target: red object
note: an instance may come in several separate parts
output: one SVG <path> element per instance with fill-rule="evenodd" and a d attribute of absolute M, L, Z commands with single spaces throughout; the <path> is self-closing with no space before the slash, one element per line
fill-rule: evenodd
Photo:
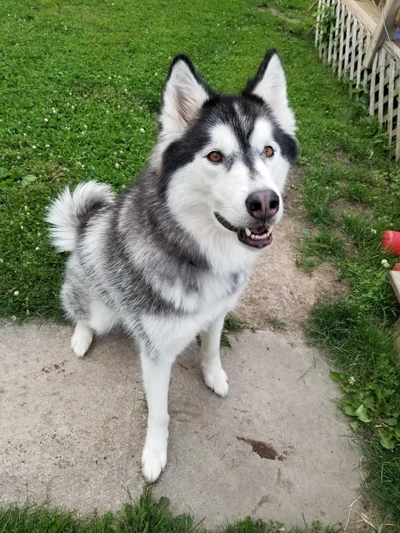
<path fill-rule="evenodd" d="M 394 271 L 400 271 L 400 263 L 398 264 L 396 264 L 393 268 Z"/>
<path fill-rule="evenodd" d="M 383 232 L 382 239 L 382 246 L 384 249 L 393 253 L 396 255 L 400 255 L 400 232 L 390 230 Z"/>

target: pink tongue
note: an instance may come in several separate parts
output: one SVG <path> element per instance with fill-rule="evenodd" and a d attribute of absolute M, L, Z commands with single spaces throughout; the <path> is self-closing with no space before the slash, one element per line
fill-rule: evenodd
<path fill-rule="evenodd" d="M 260 235 L 266 232 L 266 227 L 264 226 L 260 226 L 262 227 L 256 227 L 250 228 L 250 229 L 253 234 Z"/>

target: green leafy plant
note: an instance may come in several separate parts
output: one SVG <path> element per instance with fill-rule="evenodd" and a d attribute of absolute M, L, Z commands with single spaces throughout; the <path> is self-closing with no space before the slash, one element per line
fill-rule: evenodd
<path fill-rule="evenodd" d="M 359 384 L 355 377 L 341 372 L 331 372 L 331 378 L 341 383 L 342 389 L 346 394 L 346 398 L 342 401 L 342 408 L 345 414 L 354 418 L 351 426 L 356 432 L 361 424 L 368 425 L 374 431 L 381 445 L 385 448 L 391 450 L 400 445 L 400 411 L 396 401 L 392 401 L 394 395 L 400 393 L 400 376 L 396 376 L 396 372 L 385 354 L 381 354 L 377 360 L 375 377 L 365 384 Z"/>
<path fill-rule="evenodd" d="M 331 36 L 336 32 L 336 28 L 335 23 L 336 23 L 335 8 L 334 6 L 330 6 L 326 4 L 321 4 L 316 16 L 317 18 L 317 24 L 321 41 L 324 43 L 328 43 Z"/>

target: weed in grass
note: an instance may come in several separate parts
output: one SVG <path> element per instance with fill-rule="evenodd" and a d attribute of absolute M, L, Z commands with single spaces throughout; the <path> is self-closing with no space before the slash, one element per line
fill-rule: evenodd
<path fill-rule="evenodd" d="M 265 321 L 269 324 L 272 329 L 283 329 L 286 327 L 286 323 L 280 319 L 277 315 L 270 314 L 266 314 L 268 315 L 265 315 Z"/>
<path fill-rule="evenodd" d="M 231 346 L 230 341 L 228 335 L 230 333 L 237 333 L 244 330 L 250 330 L 254 332 L 255 331 L 255 327 L 245 322 L 240 320 L 234 313 L 228 313 L 225 318 L 224 325 L 221 336 L 221 345 L 229 347 Z"/>

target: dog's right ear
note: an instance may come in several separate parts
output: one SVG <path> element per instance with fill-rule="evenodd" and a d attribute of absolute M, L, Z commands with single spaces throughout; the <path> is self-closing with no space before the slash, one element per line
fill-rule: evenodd
<path fill-rule="evenodd" d="M 213 95 L 212 91 L 199 76 L 189 58 L 184 55 L 177 55 L 171 64 L 162 99 L 162 107 L 159 121 L 162 135 L 174 140 L 183 134 L 183 133 L 194 119 L 205 102 Z"/>

